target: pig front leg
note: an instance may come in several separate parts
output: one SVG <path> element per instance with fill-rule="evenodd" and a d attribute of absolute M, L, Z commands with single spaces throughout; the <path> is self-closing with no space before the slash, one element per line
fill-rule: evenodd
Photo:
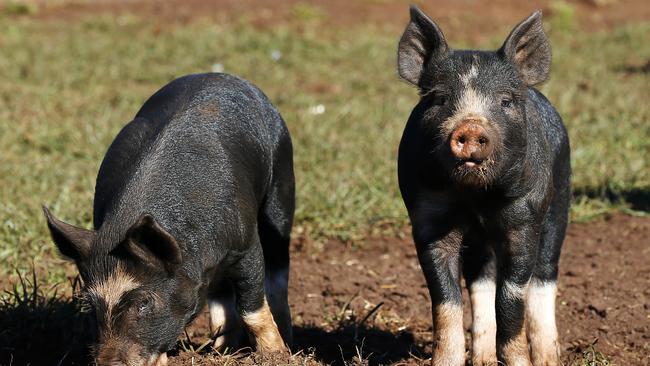
<path fill-rule="evenodd" d="M 419 261 L 427 282 L 432 303 L 432 309 L 434 344 L 432 359 L 432 366 L 461 366 L 465 364 L 465 342 L 463 326 L 463 314 L 462 299 L 459 278 L 459 259 L 462 236 L 457 230 L 447 231 L 436 239 L 430 221 L 423 225 L 414 223 L 413 230 Z"/>
<path fill-rule="evenodd" d="M 526 315 L 528 336 L 530 344 L 532 360 L 534 366 L 555 366 L 560 365 L 559 357 L 558 334 L 555 319 L 555 301 L 557 292 L 556 281 L 543 282 L 534 276 L 530 283 L 526 303 Z"/>
<path fill-rule="evenodd" d="M 512 366 L 526 366 L 531 365 L 526 334 L 525 313 L 525 301 L 534 265 L 538 239 L 533 227 L 529 226 L 524 227 L 508 232 L 505 243 L 499 248 L 496 297 L 497 345 L 497 355 L 499 361 Z"/>
<path fill-rule="evenodd" d="M 492 246 L 485 239 L 485 233 L 473 233 L 473 235 L 466 235 L 463 241 L 463 250 L 462 257 L 464 278 L 469 292 L 472 312 L 472 324 L 471 328 L 472 340 L 472 366 L 497 366 L 496 345 L 496 325 L 495 308 L 496 286 L 496 257 Z"/>
<path fill-rule="evenodd" d="M 563 188 L 557 190 L 547 214 L 542 224 L 539 249 L 535 269 L 530 282 L 528 295 L 526 303 L 526 314 L 528 337 L 530 345 L 533 365 L 538 366 L 555 366 L 560 365 L 560 351 L 557 327 L 555 317 L 555 305 L 557 290 L 558 267 L 562 244 L 565 236 L 568 219 L 568 209 L 571 195 L 569 179 L 570 173 L 566 170 L 564 174 L 565 184 Z"/>
<path fill-rule="evenodd" d="M 208 304 L 211 326 L 215 342 L 213 347 L 218 350 L 223 350 L 227 348 L 235 349 L 241 345 L 242 337 L 245 335 L 242 329 L 243 325 L 236 308 L 235 290 L 229 281 L 224 280 L 208 297 Z"/>
<path fill-rule="evenodd" d="M 264 281 L 264 260 L 261 246 L 256 235 L 256 242 L 238 263 L 236 266 L 234 282 L 235 286 L 238 310 L 241 317 L 251 334 L 258 351 L 264 352 L 287 351 L 287 348 L 281 336 L 266 299 Z"/>

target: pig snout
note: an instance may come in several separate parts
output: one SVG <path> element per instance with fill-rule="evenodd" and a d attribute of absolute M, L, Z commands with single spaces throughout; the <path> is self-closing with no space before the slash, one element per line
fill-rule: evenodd
<path fill-rule="evenodd" d="M 106 348 L 100 351 L 96 358 L 96 365 L 99 366 L 167 366 L 167 357 L 166 353 L 156 354 L 151 355 L 148 359 L 140 356 L 135 348 L 126 346 L 127 347 Z"/>
<path fill-rule="evenodd" d="M 489 157 L 493 150 L 493 144 L 486 129 L 478 122 L 474 121 L 464 121 L 457 126 L 452 132 L 450 140 L 450 145 L 453 156 L 462 161 L 468 166 L 472 166 L 480 163 Z"/>

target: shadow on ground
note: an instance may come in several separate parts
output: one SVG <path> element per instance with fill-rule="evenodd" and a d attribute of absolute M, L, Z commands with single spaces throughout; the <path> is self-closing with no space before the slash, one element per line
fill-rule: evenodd
<path fill-rule="evenodd" d="M 302 350 L 313 354 L 317 360 L 329 365 L 365 364 L 369 365 L 392 364 L 402 360 L 416 358 L 425 359 L 429 357 L 414 342 L 414 336 L 409 332 L 403 332 L 393 333 L 375 328 L 345 326 L 328 333 L 319 327 L 294 327 L 294 351 Z"/>
<path fill-rule="evenodd" d="M 20 281 L 10 290 L 0 295 L 0 365 L 91 365 L 90 346 L 94 338 L 91 331 L 90 317 L 83 311 L 81 302 L 77 296 L 62 296 L 56 287 L 47 289 L 41 288 L 34 277 L 30 279 L 20 276 Z M 301 351 L 316 361 L 332 365 L 368 365 L 391 364 L 402 360 L 416 358 L 427 358 L 423 351 L 414 344 L 414 336 L 409 332 L 392 333 L 388 331 L 347 323 L 330 332 L 314 326 L 294 327 L 294 353 Z M 180 345 L 169 353 L 172 358 L 182 353 Z M 79 284 L 76 280 L 72 285 L 73 293 L 78 293 Z M 210 347 L 206 347 L 200 354 L 208 355 Z M 195 350 L 200 344 L 190 344 Z"/>
<path fill-rule="evenodd" d="M 649 74 L 650 72 L 650 60 L 648 60 L 645 64 L 641 65 L 636 65 L 632 64 L 628 65 L 625 65 L 616 69 L 616 71 L 623 72 L 631 74 Z"/>
<path fill-rule="evenodd" d="M 627 204 L 632 210 L 650 212 L 650 187 L 646 187 L 623 190 L 615 190 L 608 187 L 606 188 L 575 188 L 573 194 L 575 198 L 584 197 L 600 199 L 605 199 L 615 204 Z"/>
<path fill-rule="evenodd" d="M 41 289 L 35 280 L 35 276 L 30 280 L 20 276 L 20 281 L 12 289 L 0 295 L 0 365 L 88 365 L 92 363 L 88 357 L 90 340 L 92 336 L 88 331 L 90 327 L 89 318 L 81 310 L 80 301 L 75 297 L 63 297 L 58 293 L 57 288 Z M 73 289 L 79 289 L 78 282 L 72 283 Z"/>

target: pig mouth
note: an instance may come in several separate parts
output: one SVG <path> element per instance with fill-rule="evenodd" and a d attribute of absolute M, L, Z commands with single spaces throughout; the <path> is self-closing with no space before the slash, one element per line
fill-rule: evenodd
<path fill-rule="evenodd" d="M 456 164 L 460 167 L 464 169 L 480 169 L 482 164 L 485 160 L 477 159 L 473 159 L 469 158 L 471 159 L 465 159 L 461 160 Z"/>
<path fill-rule="evenodd" d="M 492 179 L 492 168 L 494 164 L 494 161 L 490 159 L 468 159 L 458 159 L 452 172 L 452 176 L 457 183 L 463 186 L 479 188 L 477 187 L 487 187 Z"/>
<path fill-rule="evenodd" d="M 494 165 L 494 160 L 489 157 L 484 159 L 471 157 L 464 159 L 456 159 L 456 170 L 463 170 L 472 173 L 478 173 L 486 171 L 492 166 Z"/>
<path fill-rule="evenodd" d="M 115 365 L 126 366 L 166 366 L 168 361 L 166 352 L 157 353 L 150 354 L 146 356 L 140 355 L 136 352 L 130 352 L 126 354 L 117 355 L 115 354 L 109 355 L 100 355 L 95 360 L 95 365 L 100 366 L 111 366 Z"/>

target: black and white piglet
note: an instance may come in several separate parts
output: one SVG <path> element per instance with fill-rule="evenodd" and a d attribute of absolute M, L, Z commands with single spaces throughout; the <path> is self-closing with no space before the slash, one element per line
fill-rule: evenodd
<path fill-rule="evenodd" d="M 566 229 L 570 197 L 570 166 L 568 137 L 560 117 L 548 100 L 534 87 L 548 78 L 551 61 L 550 47 L 542 26 L 542 15 L 537 11 L 515 27 L 499 50 L 493 52 L 449 49 L 439 26 L 416 7 L 412 7 L 410 21 L 399 43 L 398 66 L 400 76 L 418 88 L 421 96 L 408 121 L 399 148 L 399 184 L 412 225 L 414 241 L 432 299 L 434 339 L 433 365 L 459 366 L 465 364 L 465 353 L 460 276 L 462 270 L 470 293 L 473 319 L 472 332 L 472 365 L 495 365 L 497 361 L 510 365 L 558 365 L 558 338 L 555 320 L 555 303 L 559 256 Z"/>
<path fill-rule="evenodd" d="M 246 81 L 224 74 L 200 74 L 186 76 L 173 81 L 153 95 L 113 141 L 103 161 L 97 178 L 94 205 L 94 230 L 87 230 L 64 223 L 44 209 L 53 240 L 62 254 L 74 260 L 84 283 L 84 291 L 96 315 L 98 334 L 95 362 L 99 365 L 166 365 L 166 351 L 173 347 L 184 328 L 208 302 L 213 330 L 217 332 L 217 346 L 237 341 L 238 324 L 245 324 L 258 350 L 267 351 L 285 350 L 291 339 L 291 320 L 287 297 L 290 233 L 294 211 L 294 182 L 291 139 L 281 116 L 261 91 Z"/>

